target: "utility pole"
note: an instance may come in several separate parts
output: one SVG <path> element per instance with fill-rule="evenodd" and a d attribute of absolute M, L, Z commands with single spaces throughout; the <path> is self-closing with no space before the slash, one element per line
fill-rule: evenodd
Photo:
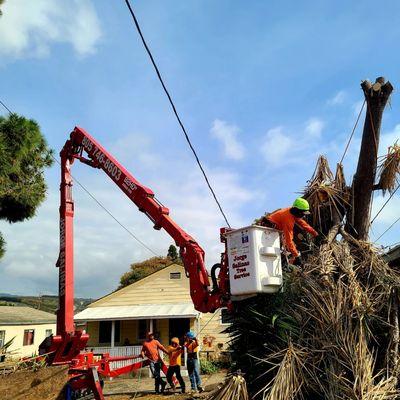
<path fill-rule="evenodd" d="M 389 81 L 385 82 L 385 78 L 379 76 L 373 85 L 368 79 L 361 83 L 361 87 L 364 93 L 367 108 L 360 151 L 356 173 L 354 176 L 352 186 L 352 198 L 351 207 L 348 214 L 348 218 L 347 231 L 352 233 L 355 237 L 361 240 L 367 240 L 368 236 L 370 221 L 370 213 L 372 196 L 376 175 L 380 133 L 383 111 L 394 88 Z"/>

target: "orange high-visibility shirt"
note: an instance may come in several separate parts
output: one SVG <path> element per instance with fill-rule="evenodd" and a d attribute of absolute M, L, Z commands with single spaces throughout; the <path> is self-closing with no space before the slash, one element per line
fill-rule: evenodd
<path fill-rule="evenodd" d="M 147 358 L 152 361 L 158 361 L 161 359 L 159 353 L 159 349 L 163 350 L 164 352 L 164 348 L 158 340 L 154 339 L 150 341 L 145 341 L 143 344 L 142 350 Z"/>
<path fill-rule="evenodd" d="M 187 355 L 188 359 L 196 359 L 198 358 L 199 346 L 197 339 L 195 339 L 190 341 L 190 340 L 185 343 L 185 346 L 187 350 Z"/>
<path fill-rule="evenodd" d="M 182 349 L 176 349 L 178 348 L 171 346 L 169 346 L 167 347 L 169 359 L 169 366 L 174 366 L 181 365 L 181 355 L 183 351 Z"/>
<path fill-rule="evenodd" d="M 314 236 L 317 236 L 318 234 L 306 221 L 301 218 L 295 217 L 290 211 L 290 207 L 288 208 L 280 209 L 276 211 L 267 217 L 268 220 L 272 222 L 276 225 L 277 229 L 283 232 L 283 236 L 284 244 L 287 250 L 295 257 L 299 255 L 298 251 L 293 240 L 293 232 L 295 224 L 299 225 L 302 229 L 308 232 Z"/>

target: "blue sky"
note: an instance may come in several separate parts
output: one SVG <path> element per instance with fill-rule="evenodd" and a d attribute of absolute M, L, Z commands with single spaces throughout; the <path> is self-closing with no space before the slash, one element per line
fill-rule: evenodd
<path fill-rule="evenodd" d="M 318 154 L 326 154 L 333 168 L 341 155 L 362 101 L 360 80 L 382 75 L 390 79 L 396 89 L 384 116 L 380 154 L 400 136 L 398 55 L 400 2 L 385 1 L 382 14 L 377 12 L 375 1 L 350 2 L 290 1 L 146 1 L 133 2 L 137 17 L 183 120 L 232 225 L 237 227 L 248 224 L 265 211 L 288 205 L 311 177 Z M 0 53 L 1 99 L 13 110 L 38 121 L 51 147 L 58 152 L 75 124 L 84 127 L 120 160 L 141 182 L 154 190 L 161 201 L 171 209 L 172 217 L 205 247 L 209 266 L 216 262 L 222 249 L 218 241 L 219 229 L 224 223 L 202 179 L 131 21 L 124 1 L 88 0 L 6 0 L 0 20 Z M 7 254 L 0 263 L 0 292 L 36 294 L 57 292 L 57 271 L 54 266 L 58 253 L 58 201 L 59 171 L 57 164 L 46 173 L 49 187 L 47 200 L 38 211 L 36 218 L 20 224 L 0 224 L 8 245 Z M 76 215 L 75 224 L 76 295 L 96 298 L 116 288 L 120 276 L 131 264 L 151 255 L 130 237 L 75 184 Z M 73 173 L 110 211 L 159 254 L 164 254 L 171 240 L 165 233 L 152 230 L 151 224 L 101 172 L 76 164 Z M 396 195 L 373 225 L 372 240 L 376 238 L 399 216 L 400 198 Z M 360 142 L 361 123 L 344 163 L 349 180 L 354 170 Z M 400 241 L 400 223 L 380 239 L 380 244 L 387 245 Z M 385 201 L 380 194 L 375 194 L 374 211 Z"/>

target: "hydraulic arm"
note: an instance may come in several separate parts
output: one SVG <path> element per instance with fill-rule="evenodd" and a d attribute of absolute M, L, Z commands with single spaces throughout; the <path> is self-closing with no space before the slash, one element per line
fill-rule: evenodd
<path fill-rule="evenodd" d="M 76 159 L 92 167 L 103 170 L 111 179 L 153 223 L 156 230 L 164 229 L 173 239 L 180 250 L 180 254 L 188 277 L 190 281 L 190 292 L 195 308 L 201 312 L 213 312 L 220 307 L 229 305 L 229 288 L 227 268 L 224 253 L 220 264 L 217 265 L 220 270 L 217 280 L 214 269 L 213 289 L 211 288 L 204 260 L 204 251 L 197 242 L 173 221 L 169 214 L 169 210 L 156 199 L 153 191 L 140 183 L 112 156 L 91 136 L 83 128 L 75 127 L 60 154 L 61 158 L 60 215 L 60 250 L 57 265 L 59 269 L 59 296 L 60 300 L 57 318 L 57 336 L 53 338 L 53 342 L 60 342 L 59 351 L 62 347 L 67 346 L 55 357 L 54 362 L 66 362 L 86 344 L 88 336 L 79 331 L 75 331 L 73 316 L 74 283 L 73 254 L 73 227 L 74 205 L 72 194 L 73 179 L 71 173 L 71 167 Z"/>

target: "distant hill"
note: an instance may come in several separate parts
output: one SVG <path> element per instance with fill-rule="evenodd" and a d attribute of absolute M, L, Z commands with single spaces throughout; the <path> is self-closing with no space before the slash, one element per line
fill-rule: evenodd
<path fill-rule="evenodd" d="M 15 295 L 4 293 L 0 293 L 0 306 L 28 306 L 44 311 L 51 313 L 55 313 L 58 307 L 58 296 L 53 295 L 33 296 L 23 296 Z M 86 308 L 88 305 L 94 301 L 94 299 L 75 298 L 74 302 L 75 312 L 79 312 Z"/>

